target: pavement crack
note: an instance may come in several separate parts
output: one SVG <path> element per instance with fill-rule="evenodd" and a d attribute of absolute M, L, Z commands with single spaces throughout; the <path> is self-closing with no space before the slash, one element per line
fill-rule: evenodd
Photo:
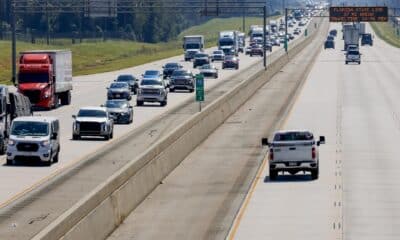
<path fill-rule="evenodd" d="M 38 217 L 33 218 L 29 220 L 28 224 L 33 224 L 33 223 L 42 221 L 47 218 L 50 214 L 51 213 L 46 213 L 48 214 L 44 214 Z"/>

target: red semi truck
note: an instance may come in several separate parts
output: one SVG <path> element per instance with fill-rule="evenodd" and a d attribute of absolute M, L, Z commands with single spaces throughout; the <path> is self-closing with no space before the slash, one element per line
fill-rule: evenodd
<path fill-rule="evenodd" d="M 20 55 L 18 81 L 18 91 L 28 97 L 34 107 L 48 109 L 57 108 L 59 104 L 64 105 L 69 105 L 71 101 L 72 79 L 72 55 L 70 50 L 37 50 L 33 51 L 20 52 Z"/>

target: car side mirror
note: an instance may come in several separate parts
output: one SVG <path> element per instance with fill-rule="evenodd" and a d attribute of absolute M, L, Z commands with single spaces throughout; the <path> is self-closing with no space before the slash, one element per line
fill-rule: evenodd
<path fill-rule="evenodd" d="M 268 138 L 262 138 L 261 142 L 262 144 L 262 146 L 269 146 L 269 143 Z"/>
<path fill-rule="evenodd" d="M 72 118 L 75 119 L 76 119 L 76 115 L 72 115 Z"/>
<path fill-rule="evenodd" d="M 51 139 L 56 140 L 58 136 L 58 134 L 57 133 L 53 133 L 51 137 Z"/>
<path fill-rule="evenodd" d="M 325 136 L 320 136 L 319 141 L 317 143 L 318 146 L 322 144 L 325 144 Z"/>

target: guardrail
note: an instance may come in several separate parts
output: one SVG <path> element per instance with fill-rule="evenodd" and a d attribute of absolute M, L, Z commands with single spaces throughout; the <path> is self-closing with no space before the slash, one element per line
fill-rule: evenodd
<path fill-rule="evenodd" d="M 315 35 L 309 31 L 309 36 L 301 41 L 294 42 L 286 55 L 281 52 L 273 54 L 267 71 L 261 70 L 250 78 L 243 81 L 230 91 L 226 93 L 209 105 L 201 112 L 194 115 L 168 135 L 161 139 L 150 148 L 118 171 L 82 199 L 34 237 L 35 240 L 74 239 L 98 240 L 106 238 L 159 184 L 162 180 L 180 164 L 185 158 L 190 153 L 243 104 L 262 86 L 272 78 L 277 72 L 314 39 Z M 320 25 L 324 20 L 320 19 L 312 22 Z M 311 23 L 309 27 L 315 27 Z"/>

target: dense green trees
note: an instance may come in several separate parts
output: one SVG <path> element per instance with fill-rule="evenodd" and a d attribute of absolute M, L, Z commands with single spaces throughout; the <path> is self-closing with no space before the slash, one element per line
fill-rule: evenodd
<path fill-rule="evenodd" d="M 205 17 L 195 13 L 179 13 L 179 11 L 172 12 L 171 9 L 155 8 L 151 8 L 143 11 L 137 9 L 132 13 L 119 13 L 116 17 L 98 18 L 90 18 L 78 12 L 60 13 L 49 13 L 48 17 L 45 13 L 18 13 L 17 18 L 17 28 L 19 33 L 24 34 L 28 34 L 33 33 L 37 36 L 44 36 L 49 29 L 51 37 L 63 37 L 78 36 L 81 34 L 85 37 L 103 36 L 117 38 L 122 38 L 147 42 L 154 42 L 167 41 L 175 37 L 184 29 L 193 25 L 198 24 L 209 19 L 209 17 Z M 0 0 L 0 36 L 9 30 L 10 16 L 10 4 L 11 0 Z M 282 0 L 272 0 L 269 7 L 273 7 L 270 13 L 281 10 L 282 4 Z M 31 6 L 35 6 L 44 0 L 27 0 Z M 65 2 L 66 6 L 75 4 L 74 2 L 83 0 L 70 0 Z M 232 0 L 244 5 L 247 0 Z M 57 1 L 59 0 L 48 0 L 49 5 Z M 159 0 L 161 4 L 164 1 Z"/>

